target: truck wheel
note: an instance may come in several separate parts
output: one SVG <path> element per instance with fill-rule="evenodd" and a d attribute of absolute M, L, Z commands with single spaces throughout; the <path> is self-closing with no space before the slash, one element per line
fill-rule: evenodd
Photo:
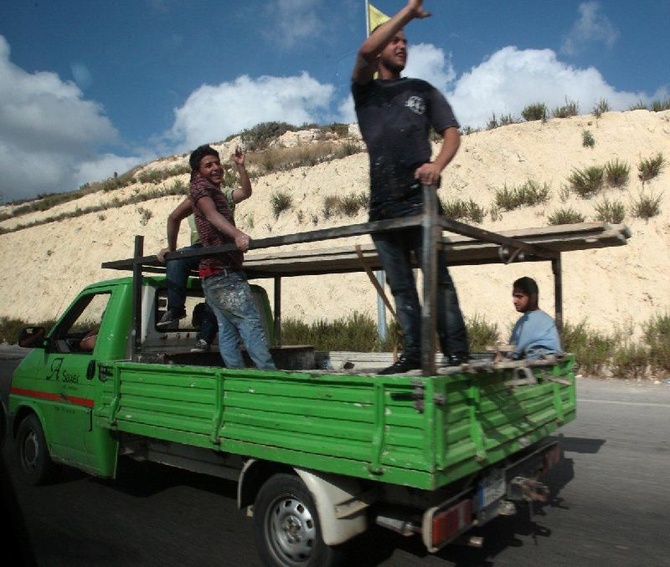
<path fill-rule="evenodd" d="M 42 427 L 36 415 L 28 415 L 20 424 L 17 436 L 17 453 L 22 477 L 27 484 L 36 485 L 46 484 L 55 477 L 57 468 L 50 456 Z"/>
<path fill-rule="evenodd" d="M 269 479 L 261 488 L 256 498 L 253 515 L 256 541 L 260 557 L 265 565 L 269 567 L 331 567 L 341 564 L 344 558 L 343 548 L 327 546 L 323 541 L 315 503 L 305 485 L 298 477 L 287 474 L 277 474 Z"/>

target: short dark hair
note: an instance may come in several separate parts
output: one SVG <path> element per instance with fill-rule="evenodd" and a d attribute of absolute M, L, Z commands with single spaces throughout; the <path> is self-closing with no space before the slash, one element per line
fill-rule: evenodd
<path fill-rule="evenodd" d="M 530 296 L 534 295 L 539 296 L 539 288 L 535 280 L 529 277 L 522 277 L 513 282 L 513 288 L 519 289 Z"/>
<path fill-rule="evenodd" d="M 195 149 L 191 154 L 189 160 L 189 164 L 192 171 L 198 170 L 200 165 L 201 160 L 206 156 L 213 156 L 217 158 L 220 158 L 219 152 L 217 151 L 208 144 L 204 144 Z"/>

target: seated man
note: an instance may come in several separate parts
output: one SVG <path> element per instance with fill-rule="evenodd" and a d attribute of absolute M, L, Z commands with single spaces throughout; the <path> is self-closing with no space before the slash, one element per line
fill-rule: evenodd
<path fill-rule="evenodd" d="M 523 277 L 516 280 L 513 285 L 513 302 L 516 310 L 523 314 L 516 323 L 511 334 L 510 343 L 514 346 L 514 350 L 508 355 L 512 360 L 525 359 L 537 359 L 547 355 L 552 355 L 562 352 L 558 330 L 552 317 L 539 308 L 539 289 L 537 283 L 531 277 Z M 501 356 L 497 355 L 495 360 L 501 360 Z"/>

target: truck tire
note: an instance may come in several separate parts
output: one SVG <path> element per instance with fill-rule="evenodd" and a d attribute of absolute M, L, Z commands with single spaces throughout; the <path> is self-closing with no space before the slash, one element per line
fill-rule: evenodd
<path fill-rule="evenodd" d="M 342 564 L 345 558 L 344 548 L 328 546 L 323 541 L 316 506 L 312 497 L 302 480 L 296 476 L 288 474 L 276 474 L 267 481 L 259 491 L 255 501 L 253 514 L 255 535 L 258 551 L 265 566 L 272 567 L 332 567 Z"/>
<path fill-rule="evenodd" d="M 56 475 L 57 467 L 51 459 L 41 423 L 36 415 L 32 414 L 22 420 L 18 428 L 16 449 L 22 478 L 27 484 L 35 486 L 49 483 Z"/>

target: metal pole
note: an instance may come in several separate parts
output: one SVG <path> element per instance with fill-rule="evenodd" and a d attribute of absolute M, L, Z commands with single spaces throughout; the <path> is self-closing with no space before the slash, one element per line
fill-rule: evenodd
<path fill-rule="evenodd" d="M 561 254 L 559 253 L 557 258 L 552 259 L 552 269 L 554 276 L 555 311 L 555 323 L 560 336 L 562 335 L 563 327 L 563 308 L 562 279 L 562 271 Z"/>
<path fill-rule="evenodd" d="M 383 300 L 378 294 L 377 301 L 377 317 L 378 321 L 377 325 L 379 338 L 381 342 L 385 342 L 387 335 L 386 308 Z M 383 270 L 378 270 L 376 273 L 376 278 L 383 290 L 385 283 L 385 274 Z"/>
<path fill-rule="evenodd" d="M 132 347 L 131 360 L 134 360 L 136 354 L 141 352 L 142 336 L 142 266 L 141 259 L 143 255 L 143 247 L 144 237 L 140 235 L 136 235 L 135 240 L 133 271 L 133 299 L 132 297 L 133 312 L 132 316 L 133 322 L 132 332 L 133 336 L 131 342 Z"/>
<path fill-rule="evenodd" d="M 421 263 L 424 281 L 423 290 L 423 300 L 421 329 L 422 375 L 427 376 L 434 375 L 436 371 L 435 355 L 436 349 L 436 335 L 437 281 L 437 241 L 441 231 L 437 216 L 437 201 L 436 186 L 422 185 L 424 202 L 423 221 L 423 242 Z"/>
<path fill-rule="evenodd" d="M 281 276 L 275 276 L 274 281 L 274 346 L 282 346 L 281 327 Z"/>

